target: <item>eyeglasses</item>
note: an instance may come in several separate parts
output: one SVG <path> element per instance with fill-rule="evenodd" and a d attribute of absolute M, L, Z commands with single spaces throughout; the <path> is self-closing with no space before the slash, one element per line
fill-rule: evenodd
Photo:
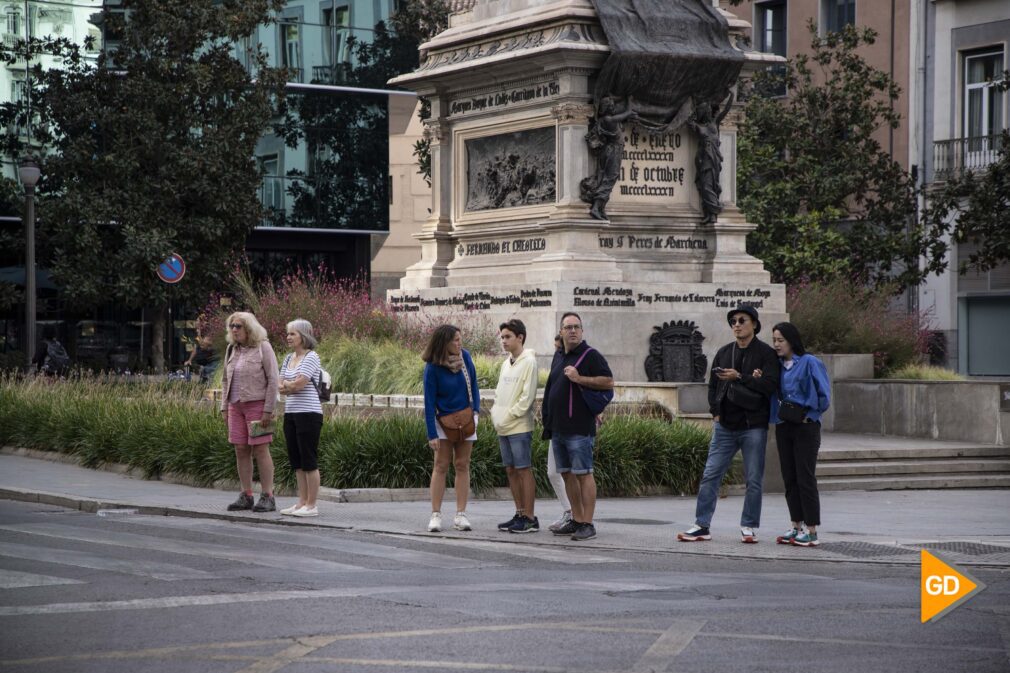
<path fill-rule="evenodd" d="M 560 328 L 565 331 L 574 332 L 582 329 L 582 325 L 564 325 Z"/>
<path fill-rule="evenodd" d="M 241 329 L 245 328 L 243 324 L 235 323 L 231 323 L 233 324 L 229 324 L 229 328 L 233 330 Z"/>
<path fill-rule="evenodd" d="M 748 322 L 749 318 L 743 317 L 738 317 L 740 318 L 732 319 L 728 322 L 731 326 L 736 325 L 743 325 Z"/>

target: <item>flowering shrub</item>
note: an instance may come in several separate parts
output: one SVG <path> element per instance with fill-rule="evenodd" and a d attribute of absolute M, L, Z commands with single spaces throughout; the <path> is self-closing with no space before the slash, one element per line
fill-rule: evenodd
<path fill-rule="evenodd" d="M 820 283 L 805 282 L 790 287 L 787 293 L 787 310 L 802 336 L 808 350 L 821 353 L 873 353 L 875 370 L 878 376 L 891 370 L 919 362 L 926 352 L 929 329 L 929 320 L 926 314 L 909 314 L 895 306 L 896 298 L 890 287 L 868 288 L 846 279 Z"/>
<path fill-rule="evenodd" d="M 440 324 L 449 323 L 458 326 L 463 334 L 464 347 L 475 354 L 500 355 L 497 324 L 477 311 L 463 311 L 446 314 L 410 313 L 396 313 L 383 301 L 375 301 L 371 297 L 368 285 L 363 279 L 335 279 L 324 267 L 314 270 L 296 270 L 284 276 L 279 282 L 255 284 L 244 270 L 237 268 L 233 275 L 235 305 L 222 305 L 223 293 L 211 294 L 197 322 L 198 331 L 212 335 L 217 352 L 225 352 L 225 320 L 232 311 L 245 310 L 253 312 L 266 330 L 276 351 L 282 354 L 287 348 L 285 338 L 286 324 L 296 318 L 303 318 L 312 323 L 316 337 L 322 343 L 344 338 L 365 342 L 381 343 L 393 341 L 420 356 L 433 330 Z"/>

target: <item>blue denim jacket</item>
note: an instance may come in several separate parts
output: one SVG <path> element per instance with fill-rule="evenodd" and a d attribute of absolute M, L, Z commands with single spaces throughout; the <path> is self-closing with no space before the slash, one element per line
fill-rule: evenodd
<path fill-rule="evenodd" d="M 806 416 L 813 421 L 819 421 L 823 413 L 828 409 L 830 402 L 830 383 L 826 369 L 823 363 L 813 355 L 807 353 L 801 356 L 794 356 L 794 365 L 788 370 L 782 365 L 780 379 L 780 393 L 772 398 L 772 405 L 770 423 L 775 424 L 782 422 L 778 415 L 780 403 L 779 396 L 784 400 L 803 406 L 808 409 Z"/>

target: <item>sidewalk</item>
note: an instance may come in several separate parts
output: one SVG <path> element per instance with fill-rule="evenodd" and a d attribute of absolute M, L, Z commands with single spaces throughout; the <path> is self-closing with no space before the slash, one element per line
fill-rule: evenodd
<path fill-rule="evenodd" d="M 0 498 L 52 504 L 93 512 L 105 508 L 136 508 L 142 513 L 212 518 L 269 524 L 357 530 L 431 538 L 475 539 L 520 544 L 580 546 L 611 550 L 753 558 L 918 565 L 920 548 L 927 547 L 960 565 L 1010 569 L 1010 490 L 857 491 L 822 492 L 821 547 L 799 548 L 774 544 L 774 538 L 789 525 L 783 496 L 766 494 L 758 545 L 740 544 L 737 524 L 742 506 L 742 496 L 721 498 L 712 528 L 714 540 L 706 543 L 677 543 L 675 533 L 693 524 L 694 498 L 688 497 L 621 498 L 600 499 L 595 516 L 599 537 L 583 544 L 551 535 L 545 527 L 561 513 L 554 499 L 537 501 L 537 513 L 545 530 L 533 535 L 511 535 L 496 531 L 496 524 L 513 514 L 507 501 L 472 501 L 467 509 L 475 531 L 427 534 L 429 507 L 425 502 L 319 502 L 320 518 L 300 519 L 270 514 L 225 511 L 234 493 L 140 479 L 68 464 L 12 455 L 0 455 Z M 451 518 L 455 504 L 447 498 L 442 512 Z M 279 498 L 279 508 L 294 501 L 290 498 Z"/>

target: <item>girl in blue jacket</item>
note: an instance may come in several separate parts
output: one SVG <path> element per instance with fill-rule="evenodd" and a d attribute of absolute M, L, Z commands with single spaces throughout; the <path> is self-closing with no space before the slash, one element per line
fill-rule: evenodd
<path fill-rule="evenodd" d="M 780 358 L 781 366 L 780 390 L 777 396 L 773 397 L 770 422 L 774 424 L 787 503 L 793 528 L 777 538 L 778 543 L 809 547 L 818 545 L 817 528 L 820 523 L 820 505 L 815 469 L 821 438 L 821 416 L 828 409 L 830 401 L 830 383 L 825 366 L 818 358 L 806 352 L 798 329 L 790 323 L 785 322 L 774 325 L 772 344 Z"/>
<path fill-rule="evenodd" d="M 472 528 L 465 511 L 468 499 L 470 478 L 469 469 L 473 443 L 476 439 L 476 426 L 480 403 L 478 383 L 475 368 L 470 354 L 462 348 L 461 332 L 457 327 L 445 324 L 435 329 L 422 356 L 426 364 L 423 377 L 425 416 L 429 444 L 434 452 L 434 462 L 430 486 L 432 512 L 427 531 L 437 532 L 442 530 L 441 504 L 445 493 L 447 472 L 451 460 L 454 466 L 457 510 L 453 523 L 455 530 L 468 531 Z M 445 417 L 463 410 L 470 410 L 473 415 L 473 432 L 455 440 L 448 436 L 444 427 Z"/>

